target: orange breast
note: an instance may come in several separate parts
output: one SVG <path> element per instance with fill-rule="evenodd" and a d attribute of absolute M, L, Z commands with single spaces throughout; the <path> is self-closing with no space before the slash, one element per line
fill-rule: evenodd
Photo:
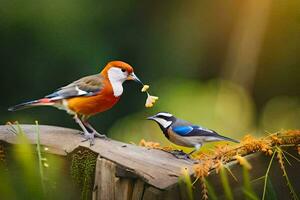
<path fill-rule="evenodd" d="M 103 89 L 102 89 L 100 93 L 94 96 L 80 97 L 71 98 L 67 100 L 68 104 L 68 108 L 76 113 L 86 115 L 93 115 L 107 110 L 114 106 L 118 101 L 121 97 L 115 97 L 113 94 L 113 90 L 109 81 L 105 81 L 104 83 L 105 85 Z"/>

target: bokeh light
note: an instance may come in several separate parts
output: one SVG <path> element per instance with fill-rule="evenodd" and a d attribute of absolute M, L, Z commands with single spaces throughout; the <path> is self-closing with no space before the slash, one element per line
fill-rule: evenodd
<path fill-rule="evenodd" d="M 160 97 L 157 105 L 152 109 L 144 108 L 144 95 L 138 92 L 140 88 L 132 83 L 124 84 L 125 90 L 120 102 L 111 110 L 91 118 L 91 122 L 99 132 L 106 133 L 110 136 L 128 142 L 136 142 L 143 138 L 165 142 L 158 129 L 154 124 L 144 120 L 145 117 L 161 110 L 173 112 L 177 116 L 207 127 L 229 136 L 240 138 L 247 133 L 262 134 L 266 131 L 281 129 L 299 128 L 297 120 L 298 116 L 300 92 L 300 59 L 298 55 L 300 50 L 300 20 L 300 1 L 265 0 L 201 1 L 193 0 L 188 3 L 179 0 L 167 1 L 135 1 L 129 0 L 116 3 L 92 0 L 82 1 L 59 0 L 38 2 L 31 0 L 25 2 L 20 0 L 6 0 L 1 2 L 0 11 L 1 64 L 0 83 L 1 94 L 0 103 L 0 119 L 2 123 L 18 120 L 22 123 L 33 123 L 36 119 L 42 124 L 79 128 L 72 118 L 66 114 L 51 108 L 39 108 L 11 113 L 6 111 L 9 106 L 25 101 L 39 98 L 83 76 L 98 73 L 109 60 L 123 60 L 134 66 L 136 74 L 146 83 L 150 84 L 151 93 Z"/>

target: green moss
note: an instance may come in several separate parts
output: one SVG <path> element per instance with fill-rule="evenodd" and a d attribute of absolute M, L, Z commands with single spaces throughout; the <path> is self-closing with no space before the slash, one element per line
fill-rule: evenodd
<path fill-rule="evenodd" d="M 71 165 L 71 175 L 74 181 L 81 191 L 81 198 L 79 198 L 83 200 L 87 199 L 91 199 L 92 195 L 93 186 L 96 161 L 98 154 L 86 148 L 80 147 L 75 150 L 71 156 L 72 160 Z"/>

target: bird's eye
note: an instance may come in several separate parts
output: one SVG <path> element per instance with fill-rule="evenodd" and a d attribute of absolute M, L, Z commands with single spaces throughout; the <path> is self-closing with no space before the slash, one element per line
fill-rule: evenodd
<path fill-rule="evenodd" d="M 123 72 L 127 71 L 125 69 L 121 69 L 122 73 Z"/>

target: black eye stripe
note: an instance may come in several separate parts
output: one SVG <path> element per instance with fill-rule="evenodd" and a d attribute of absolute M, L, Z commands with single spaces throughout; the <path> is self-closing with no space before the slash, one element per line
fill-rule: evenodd
<path fill-rule="evenodd" d="M 163 115 L 159 115 L 156 117 L 161 118 L 167 120 L 169 120 L 171 118 Z"/>

